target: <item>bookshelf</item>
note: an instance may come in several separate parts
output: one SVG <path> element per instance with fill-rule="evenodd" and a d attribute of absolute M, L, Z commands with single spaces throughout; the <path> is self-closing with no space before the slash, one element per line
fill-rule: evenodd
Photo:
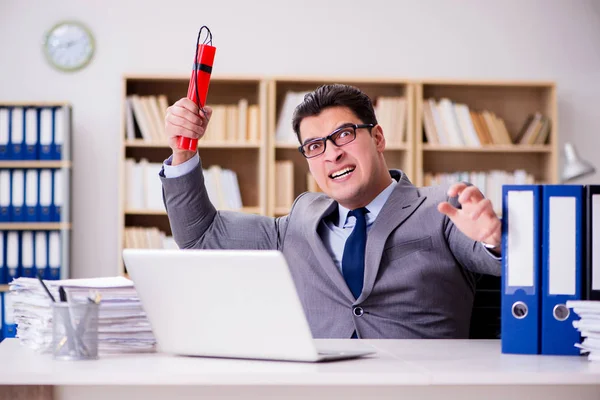
<path fill-rule="evenodd" d="M 413 80 L 385 78 L 293 77 L 219 77 L 213 76 L 207 101 L 211 105 L 236 105 L 243 97 L 260 108 L 258 140 L 242 141 L 228 140 L 210 130 L 213 124 L 222 125 L 224 117 L 213 118 L 206 137 L 198 145 L 205 168 L 215 163 L 234 170 L 240 177 L 240 188 L 243 205 L 240 211 L 278 217 L 287 213 L 293 200 L 304 191 L 319 191 L 318 186 L 310 178 L 307 162 L 297 150 L 298 144 L 292 132 L 290 115 L 302 93 L 328 83 L 347 83 L 358 87 L 373 99 L 378 120 L 383 127 L 387 143 L 385 155 L 389 167 L 403 170 L 415 185 L 422 186 L 431 183 L 431 177 L 437 174 L 454 174 L 464 171 L 478 171 L 474 184 L 481 188 L 491 181 L 500 189 L 506 176 L 497 177 L 498 171 L 522 170 L 519 179 L 530 179 L 537 183 L 558 183 L 558 119 L 556 89 L 554 82 L 528 81 Z M 125 76 L 123 80 L 123 109 L 122 152 L 119 249 L 124 248 L 125 230 L 131 227 L 157 228 L 170 235 L 170 228 L 164 208 L 153 210 L 136 207 L 126 207 L 125 162 L 127 158 L 160 163 L 171 154 L 164 142 L 143 137 L 136 125 L 133 137 L 127 138 L 127 97 L 135 94 L 140 96 L 161 95 L 171 104 L 186 94 L 189 77 L 151 76 Z M 500 278 L 484 276 L 478 279 L 470 333 L 472 338 L 497 338 L 500 331 Z M 432 133 L 433 106 L 429 99 L 437 106 L 443 98 L 441 123 L 455 116 L 455 136 L 429 140 Z M 402 134 L 388 127 L 393 123 L 382 111 L 380 99 L 404 99 L 404 114 Z M 496 193 L 487 194 L 498 208 L 501 204 Z M 119 251 L 120 273 L 125 273 Z M 472 180 L 473 176 L 460 175 L 461 179 Z M 297 93 L 297 98 L 289 97 L 289 93 Z M 551 123 L 543 125 L 545 117 Z M 290 130 L 282 133 L 283 127 Z"/>
<path fill-rule="evenodd" d="M 553 82 L 523 81 L 417 80 L 359 77 L 239 77 L 213 76 L 207 102 L 213 107 L 221 105 L 236 106 L 242 98 L 259 108 L 258 134 L 247 134 L 248 140 L 231 140 L 232 133 L 219 134 L 220 126 L 226 125 L 228 111 L 214 114 L 206 136 L 198 145 L 205 169 L 214 164 L 235 171 L 239 181 L 243 212 L 274 216 L 285 215 L 295 197 L 307 190 L 320 190 L 309 177 L 307 162 L 297 150 L 297 139 L 281 136 L 282 126 L 291 132 L 291 114 L 296 104 L 285 106 L 289 93 L 301 94 L 327 83 L 344 83 L 357 86 L 371 97 L 387 141 L 385 156 L 390 168 L 400 168 L 418 186 L 426 185 L 426 176 L 434 174 L 449 174 L 461 171 L 479 171 L 483 174 L 493 171 L 521 169 L 536 182 L 558 182 L 558 145 L 556 88 Z M 159 164 L 171 154 L 161 136 L 144 135 L 137 123 L 133 123 L 133 130 L 128 128 L 128 97 L 163 96 L 165 107 L 187 94 L 189 76 L 155 76 L 125 75 L 123 79 L 122 98 L 123 108 L 121 172 L 119 249 L 124 247 L 126 229 L 130 227 L 156 227 L 167 235 L 171 233 L 163 203 L 154 209 L 127 206 L 126 159 Z M 483 144 L 479 146 L 427 142 L 423 113 L 430 99 L 449 99 L 452 104 L 464 104 L 471 111 L 479 112 L 488 111 L 500 124 L 499 131 L 508 135 L 512 142 Z M 537 112 L 548 117 L 551 122 L 544 143 L 514 144 L 530 115 Z M 381 111 L 381 99 L 404 99 L 404 120 L 398 124 L 403 129 L 389 129 L 390 121 Z M 120 272 L 124 272 L 119 251 Z"/>
<path fill-rule="evenodd" d="M 358 78 L 318 77 L 275 77 L 270 80 L 268 102 L 268 130 L 269 134 L 268 153 L 269 166 L 268 171 L 268 205 L 268 215 L 280 216 L 288 213 L 293 199 L 307 190 L 318 191 L 319 189 L 310 177 L 307 161 L 297 150 L 299 144 L 291 127 L 291 120 L 294 108 L 302 98 L 303 93 L 314 90 L 322 84 L 337 83 L 353 85 L 365 92 L 373 101 L 378 122 L 389 121 L 386 125 L 394 128 L 383 128 L 386 139 L 385 155 L 389 168 L 397 168 L 403 170 L 412 180 L 413 174 L 413 142 L 414 118 L 413 85 L 406 80 Z M 389 119 L 394 112 L 402 116 L 398 121 Z M 387 101 L 385 108 L 381 106 Z"/>
<path fill-rule="evenodd" d="M 20 102 L 16 103 L 0 103 L 0 323 L 0 340 L 15 337 L 16 333 L 9 283 L 15 278 L 40 276 L 46 280 L 67 279 L 70 275 L 71 241 L 71 188 L 72 172 L 71 149 L 72 134 L 71 105 L 67 103 Z"/>
<path fill-rule="evenodd" d="M 157 76 L 125 75 L 122 81 L 122 101 L 123 111 L 120 181 L 118 255 L 119 274 L 125 273 L 121 254 L 124 247 L 146 247 L 150 243 L 141 241 L 140 235 L 159 234 L 168 239 L 172 234 L 166 212 L 162 203 L 162 188 L 157 174 L 163 161 L 171 155 L 164 133 L 164 116 L 167 107 L 186 95 L 190 76 Z M 245 77 L 218 77 L 212 76 L 207 99 L 214 112 L 205 137 L 197 143 L 205 173 L 215 177 L 212 181 L 232 176 L 227 171 L 235 172 L 241 207 L 218 203 L 218 209 L 232 209 L 255 214 L 267 214 L 267 146 L 266 123 L 267 81 L 259 78 Z M 131 176 L 133 169 L 147 170 L 142 174 L 145 188 L 137 188 L 129 183 L 141 180 Z M 144 197 L 139 201 L 131 202 L 131 196 L 140 196 Z M 231 197 L 227 192 L 218 198 L 225 199 Z M 148 99 L 155 104 L 144 104 Z M 149 241 L 156 240 L 149 236 Z M 162 244 L 154 242 L 154 246 Z"/>
<path fill-rule="evenodd" d="M 0 168 L 0 184 L 2 216 L 0 220 L 0 230 L 4 251 L 0 271 L 0 284 L 6 284 L 14 278 L 20 276 L 33 277 L 40 273 L 46 279 L 65 279 L 70 276 L 71 196 L 72 165 L 71 150 L 72 132 L 71 105 L 65 102 L 2 102 L 0 106 L 0 139 Z M 8 290 L 8 285 L 0 285 L 0 292 Z M 19 255 L 10 256 L 10 251 Z"/>
<path fill-rule="evenodd" d="M 501 184 L 525 179 L 537 183 L 558 183 L 558 123 L 556 89 L 554 82 L 521 81 L 423 80 L 415 83 L 415 158 L 416 184 L 420 186 L 439 182 L 434 178 L 441 176 L 451 180 L 465 179 L 478 186 L 493 203 L 497 214 L 501 215 Z M 470 337 L 475 338 L 498 338 L 500 333 L 500 277 L 483 276 L 478 279 L 473 310 Z M 537 125 L 527 118 L 537 114 L 548 118 L 551 124 L 544 126 L 541 116 Z M 435 137 L 439 128 L 436 124 L 432 103 L 434 104 L 438 120 L 446 137 Z M 460 172 L 479 172 L 467 175 Z M 517 176 L 515 170 L 524 171 Z M 452 117 L 456 118 L 452 129 Z"/>

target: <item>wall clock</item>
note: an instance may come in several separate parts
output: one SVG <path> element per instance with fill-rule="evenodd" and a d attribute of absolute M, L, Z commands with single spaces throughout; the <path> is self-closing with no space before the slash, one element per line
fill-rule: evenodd
<path fill-rule="evenodd" d="M 46 35 L 43 44 L 43 48 L 47 59 L 52 66 L 58 70 L 70 72 L 79 70 L 88 65 L 93 56 L 95 48 L 95 44 L 93 36 L 89 29 L 81 23 L 76 21 L 64 21 L 57 24 L 50 29 Z"/>

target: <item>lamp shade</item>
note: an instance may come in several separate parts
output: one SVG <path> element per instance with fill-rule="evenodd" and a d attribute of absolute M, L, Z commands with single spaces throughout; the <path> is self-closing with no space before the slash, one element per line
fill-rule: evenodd
<path fill-rule="evenodd" d="M 570 143 L 565 143 L 564 148 L 565 162 L 563 166 L 561 179 L 564 182 L 570 181 L 591 174 L 595 172 L 595 167 L 590 163 L 580 158 L 574 146 Z"/>

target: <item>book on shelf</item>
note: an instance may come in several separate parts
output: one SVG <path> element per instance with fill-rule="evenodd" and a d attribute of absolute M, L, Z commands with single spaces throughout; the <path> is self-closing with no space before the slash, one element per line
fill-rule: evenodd
<path fill-rule="evenodd" d="M 386 140 L 386 144 L 402 144 L 406 142 L 407 108 L 407 103 L 405 97 L 380 96 L 375 99 L 375 104 L 374 109 L 378 124 L 382 127 Z"/>
<path fill-rule="evenodd" d="M 551 123 L 550 119 L 539 112 L 529 115 L 518 134 L 515 140 L 515 143 L 528 145 L 541 144 L 545 144 L 549 136 L 551 128 Z"/>
<path fill-rule="evenodd" d="M 142 157 L 139 161 L 128 157 L 125 161 L 125 186 L 126 190 L 125 203 L 126 210 L 146 211 L 150 212 L 165 211 L 162 194 L 162 185 L 159 176 L 163 163 L 153 163 Z M 203 169 L 205 184 L 210 200 L 217 209 L 239 210 L 243 207 L 237 175 L 234 171 L 215 165 Z"/>
<path fill-rule="evenodd" d="M 298 142 L 295 132 L 293 130 L 292 121 L 294 112 L 297 106 L 302 103 L 304 96 L 311 92 L 305 91 L 298 92 L 294 91 L 287 91 L 277 119 L 277 122 L 275 136 L 276 144 L 285 145 L 297 144 Z"/>
<path fill-rule="evenodd" d="M 378 96 L 374 101 L 374 110 L 378 122 L 383 128 L 386 137 L 386 141 L 391 144 L 401 144 L 406 141 L 407 111 L 407 102 L 405 97 L 391 96 Z M 277 144 L 284 145 L 294 145 L 298 143 L 297 138 L 292 126 L 292 120 L 295 109 L 304 100 L 304 96 L 310 92 L 304 91 L 299 92 L 293 91 L 287 91 L 278 116 L 275 136 Z"/>
<path fill-rule="evenodd" d="M 142 96 L 133 94 L 127 97 L 125 105 L 126 119 L 126 139 L 131 140 L 136 139 L 136 126 L 142 139 L 146 141 L 159 141 L 164 140 L 165 136 L 164 127 L 164 119 L 168 106 L 166 95 L 150 96 Z"/>
<path fill-rule="evenodd" d="M 153 211 L 165 211 L 162 195 L 162 185 L 159 177 L 159 173 L 162 168 L 162 163 L 149 162 L 147 159 L 143 158 L 138 161 L 128 157 L 125 161 L 125 187 L 127 191 L 125 199 L 126 203 L 126 209 L 144 210 Z"/>
<path fill-rule="evenodd" d="M 529 116 L 523 124 L 519 134 L 511 136 L 503 119 L 490 110 L 477 110 L 471 109 L 465 104 L 454 102 L 447 98 L 442 98 L 437 101 L 433 98 L 429 98 L 423 101 L 423 108 L 421 117 L 423 121 L 423 132 L 427 143 L 434 145 L 465 147 L 480 147 L 488 145 L 507 145 L 520 144 L 529 145 L 546 143 L 550 133 L 550 118 L 538 112 Z"/>
<path fill-rule="evenodd" d="M 258 105 L 249 105 L 247 99 L 240 99 L 237 104 L 231 105 L 212 105 L 213 114 L 202 141 L 206 144 L 215 143 L 248 144 L 258 144 L 260 141 L 260 109 Z"/>
<path fill-rule="evenodd" d="M 275 205 L 278 208 L 291 208 L 294 200 L 294 165 L 292 161 L 288 160 L 279 160 L 275 162 L 276 183 L 277 181 Z"/>
<path fill-rule="evenodd" d="M 124 243 L 125 248 L 169 249 L 179 249 L 172 236 L 169 236 L 155 227 L 140 227 L 134 226 L 125 228 Z"/>
<path fill-rule="evenodd" d="M 260 143 L 260 110 L 258 105 L 249 104 L 247 99 L 243 98 L 236 104 L 220 105 L 222 104 L 211 105 L 213 113 L 204 137 L 200 145 L 214 143 L 256 144 Z M 164 120 L 169 106 L 166 95 L 156 95 L 142 96 L 134 94 L 126 97 L 125 108 L 126 116 L 125 120 L 126 126 L 125 132 L 127 140 L 132 140 L 139 138 L 151 142 L 164 142 L 166 138 Z"/>
<path fill-rule="evenodd" d="M 211 203 L 219 210 L 240 210 L 243 206 L 237 174 L 232 170 L 224 168 L 218 165 L 213 165 L 203 170 L 205 185 Z"/>
<path fill-rule="evenodd" d="M 323 192 L 321 188 L 318 185 L 316 181 L 310 172 L 308 172 L 307 175 L 307 190 L 310 192 Z"/>

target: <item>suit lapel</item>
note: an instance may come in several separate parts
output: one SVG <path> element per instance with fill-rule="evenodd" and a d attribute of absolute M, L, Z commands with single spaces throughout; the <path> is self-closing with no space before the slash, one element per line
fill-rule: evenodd
<path fill-rule="evenodd" d="M 365 273 L 363 291 L 357 302 L 362 301 L 368 297 L 372 291 L 379 267 L 385 244 L 391 232 L 399 226 L 408 218 L 413 214 L 427 197 L 420 197 L 417 188 L 402 174 L 399 178 L 398 183 L 383 207 L 367 236 L 367 240 L 365 256 Z M 392 175 L 395 179 L 397 175 L 393 173 Z"/>
<path fill-rule="evenodd" d="M 322 268 L 331 280 L 349 301 L 353 303 L 355 299 L 352 293 L 348 287 L 343 277 L 323 243 L 318 233 L 318 227 L 323 218 L 332 213 L 338 204 L 330 198 L 320 197 L 309 206 L 312 211 L 309 223 L 305 225 L 308 231 L 304 234 L 308 239 L 314 253 Z"/>

